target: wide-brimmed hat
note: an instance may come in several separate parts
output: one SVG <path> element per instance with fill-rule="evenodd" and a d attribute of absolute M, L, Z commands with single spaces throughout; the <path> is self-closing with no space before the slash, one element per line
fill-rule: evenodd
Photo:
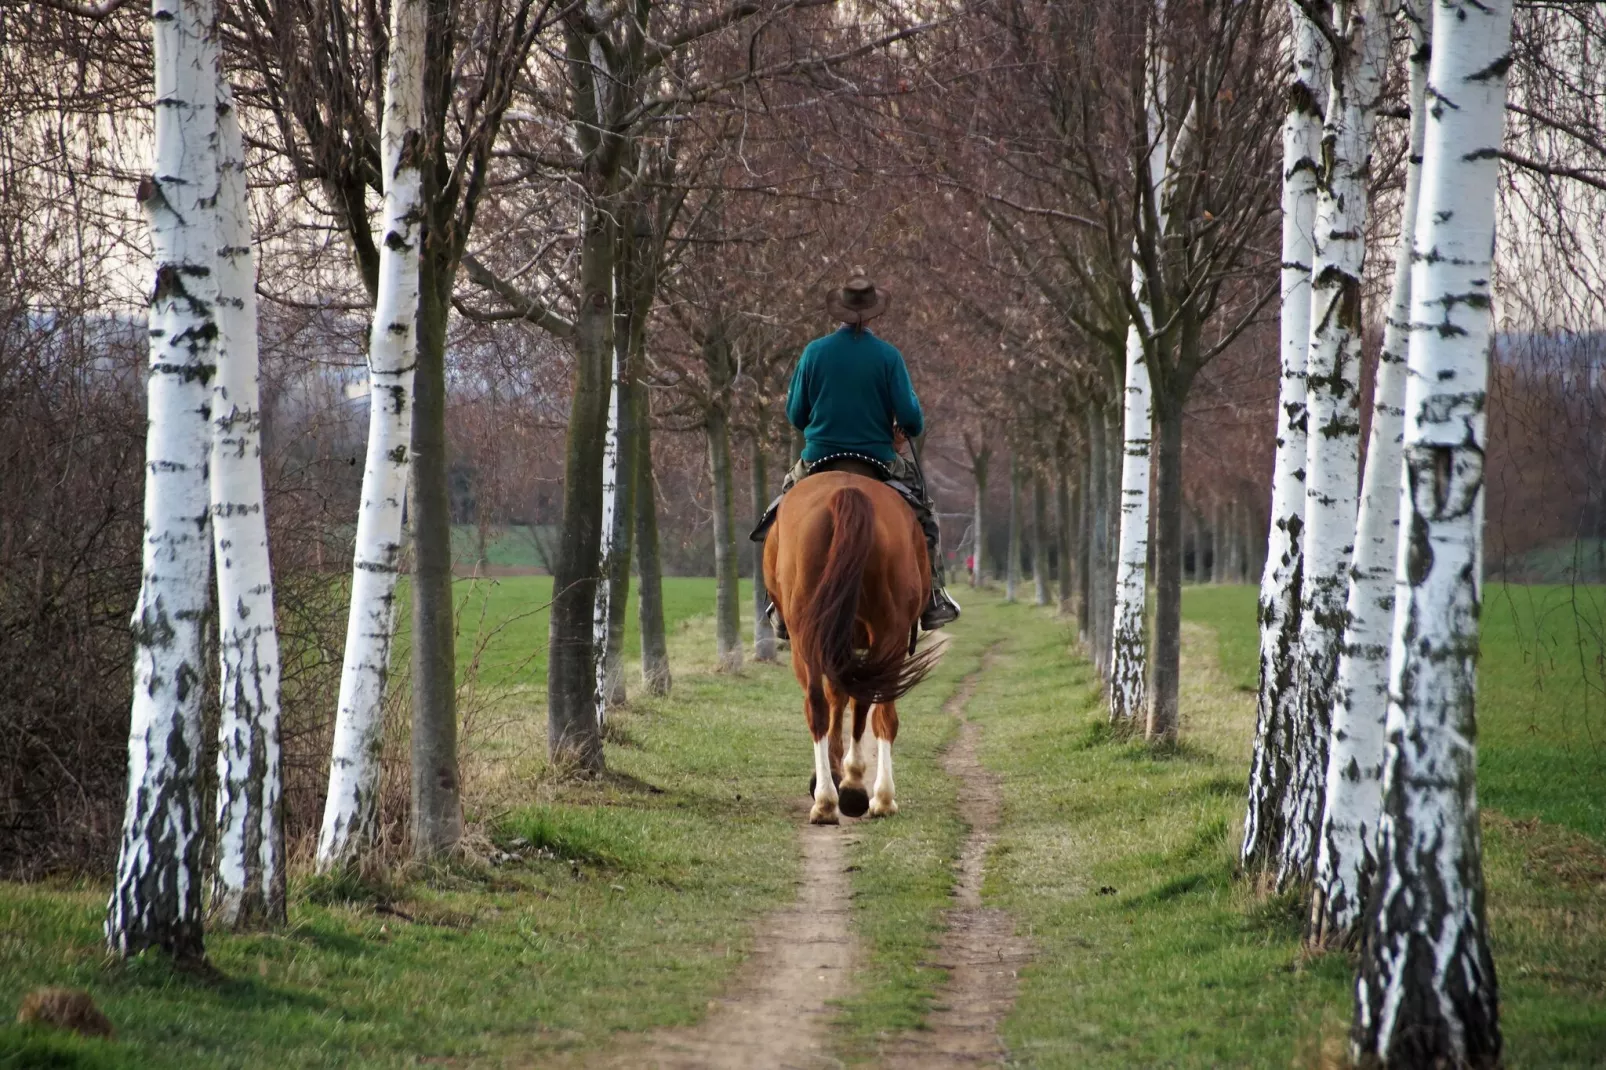
<path fill-rule="evenodd" d="M 890 295 L 878 289 L 861 268 L 854 267 L 847 283 L 839 289 L 828 293 L 825 302 L 827 312 L 842 322 L 852 325 L 861 325 L 885 312 L 890 302 Z"/>

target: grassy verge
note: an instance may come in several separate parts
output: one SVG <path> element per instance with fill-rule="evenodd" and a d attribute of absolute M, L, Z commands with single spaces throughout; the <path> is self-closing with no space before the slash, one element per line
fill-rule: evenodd
<path fill-rule="evenodd" d="M 639 702 L 622 717 L 607 754 L 612 775 L 598 786 L 558 787 L 536 763 L 509 792 L 522 802 L 493 824 L 498 865 L 480 864 L 421 874 L 382 890 L 298 880 L 290 928 L 282 934 L 208 937 L 216 978 L 176 973 L 157 955 L 122 965 L 103 958 L 99 929 L 107 888 L 102 884 L 0 885 L 0 1007 L 15 1007 L 35 985 L 64 984 L 88 988 L 119 1029 L 115 1043 L 66 1039 L 15 1026 L 0 1027 L 0 1067 L 320 1067 L 416 1065 L 419 1060 L 531 1065 L 603 1043 L 613 1031 L 694 1021 L 740 960 L 755 917 L 793 895 L 797 863 L 794 805 L 807 771 L 807 747 L 789 670 L 753 665 L 736 677 L 709 673 L 711 628 L 701 621 L 674 627 L 671 649 L 679 675 L 672 699 Z M 533 701 L 504 696 L 537 753 L 545 712 Z"/>
<path fill-rule="evenodd" d="M 996 902 L 1014 912 L 1039 949 L 1005 1033 L 1015 1060 L 1031 1066 L 1330 1066 L 1341 1053 L 1351 1009 L 1351 959 L 1341 954 L 1307 957 L 1300 948 L 1303 907 L 1294 897 L 1258 899 L 1234 878 L 1253 708 L 1242 662 L 1216 656 L 1245 649 L 1253 666 L 1253 591 L 1189 591 L 1188 616 L 1199 616 L 1199 596 L 1249 607 L 1218 635 L 1192 622 L 1185 628 L 1183 745 L 1163 752 L 1109 736 L 1092 674 L 1046 617 L 1028 627 L 1021 608 L 997 668 L 983 677 L 969 712 L 983 723 L 984 760 L 1004 778 L 1006 811 L 985 891 Z M 1509 1058 L 1512 1067 L 1595 1066 L 1606 1042 L 1606 852 L 1586 836 L 1537 822 L 1522 826 L 1495 814 L 1486 824 L 1486 866 Z"/>

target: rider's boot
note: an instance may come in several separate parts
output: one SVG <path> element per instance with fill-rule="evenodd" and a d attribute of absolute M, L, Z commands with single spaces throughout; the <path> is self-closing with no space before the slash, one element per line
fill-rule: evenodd
<path fill-rule="evenodd" d="M 942 585 L 934 585 L 926 608 L 921 616 L 920 627 L 926 631 L 934 631 L 959 618 L 962 609 Z"/>
<path fill-rule="evenodd" d="M 920 620 L 921 630 L 934 631 L 957 619 L 961 614 L 960 604 L 946 591 L 942 561 L 939 553 L 940 539 L 938 528 L 930 504 L 922 499 L 923 505 L 915 511 L 926 538 L 931 569 L 931 593 Z"/>

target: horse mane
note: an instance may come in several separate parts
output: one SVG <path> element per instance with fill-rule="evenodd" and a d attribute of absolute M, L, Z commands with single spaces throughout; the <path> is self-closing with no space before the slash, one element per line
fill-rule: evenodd
<path fill-rule="evenodd" d="M 824 571 L 810 597 L 801 603 L 789 625 L 793 643 L 811 667 L 852 698 L 867 703 L 895 701 L 913 689 L 934 667 L 941 648 L 934 647 L 909 656 L 904 637 L 863 654 L 854 650 L 854 635 L 863 576 L 874 539 L 874 511 L 870 499 L 862 490 L 850 486 L 836 490 L 827 501 L 833 527 Z"/>

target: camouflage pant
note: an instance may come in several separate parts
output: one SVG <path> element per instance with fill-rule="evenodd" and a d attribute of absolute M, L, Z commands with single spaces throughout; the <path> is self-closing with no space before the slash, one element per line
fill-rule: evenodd
<path fill-rule="evenodd" d="M 940 533 L 935 514 L 935 503 L 927 496 L 924 484 L 914 463 L 906 458 L 897 455 L 887 467 L 886 481 L 896 490 L 913 511 L 926 539 L 932 575 L 932 588 L 936 590 L 945 586 L 945 574 L 940 552 Z M 810 474 L 808 465 L 800 459 L 783 479 L 781 486 L 782 497 L 800 480 Z M 766 519 L 770 518 L 779 502 L 779 496 L 766 515 Z"/>

